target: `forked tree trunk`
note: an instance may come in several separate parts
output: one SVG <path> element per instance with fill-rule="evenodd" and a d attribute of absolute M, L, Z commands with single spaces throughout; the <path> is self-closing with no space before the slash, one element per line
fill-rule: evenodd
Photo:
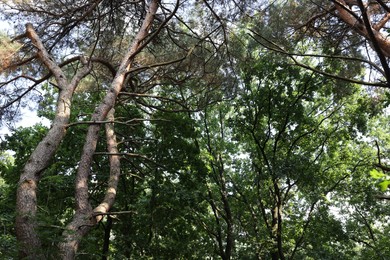
<path fill-rule="evenodd" d="M 57 102 L 56 115 L 51 128 L 43 139 L 32 153 L 21 174 L 17 189 L 16 216 L 16 233 L 19 244 L 19 257 L 25 259 L 45 259 L 39 236 L 36 216 L 37 210 L 37 188 L 43 171 L 49 166 L 50 162 L 66 133 L 66 129 L 69 123 L 72 96 L 80 80 L 89 73 L 91 68 L 85 60 L 81 59 L 84 67 L 69 81 L 60 67 L 55 63 L 46 50 L 31 24 L 27 24 L 25 36 L 29 38 L 38 50 L 38 56 L 55 78 L 59 89 L 59 97 Z M 89 170 L 96 147 L 100 125 L 94 124 L 89 127 L 76 178 L 75 196 L 76 202 L 76 211 L 72 220 L 67 226 L 63 234 L 64 239 L 59 247 L 63 259 L 74 259 L 80 241 L 96 223 L 102 219 L 102 213 L 107 213 L 114 202 L 119 175 L 119 157 L 114 155 L 110 156 L 111 173 L 106 195 L 102 203 L 94 211 L 88 201 L 88 181 Z M 140 29 L 131 47 L 125 56 L 106 96 L 93 115 L 91 120 L 100 121 L 106 118 L 113 118 L 113 113 L 108 112 L 114 107 L 116 99 L 123 85 L 135 56 L 148 42 L 149 31 L 158 7 L 158 0 L 154 0 L 150 3 L 148 12 Z M 106 128 L 107 132 L 108 151 L 113 154 L 117 153 L 115 136 L 111 125 Z"/>
<path fill-rule="evenodd" d="M 111 156 L 111 160 L 114 158 L 115 162 L 111 161 L 111 170 L 117 173 L 116 178 L 110 180 L 109 184 L 112 187 L 108 187 L 105 199 L 94 211 L 89 202 L 89 192 L 88 185 L 91 165 L 96 148 L 100 128 L 100 124 L 91 124 L 88 129 L 86 138 L 76 177 L 75 186 L 75 195 L 76 207 L 74 216 L 71 222 L 66 226 L 66 230 L 63 233 L 63 241 L 59 246 L 61 255 L 63 259 L 74 259 L 81 240 L 88 232 L 102 217 L 96 212 L 104 213 L 109 211 L 115 199 L 117 185 L 119 174 L 119 158 Z M 145 45 L 145 40 L 149 35 L 149 29 L 153 21 L 158 8 L 158 0 L 153 0 L 150 4 L 142 25 L 134 40 L 132 45 L 122 60 L 117 73 L 105 97 L 98 107 L 96 108 L 91 120 L 95 122 L 103 121 L 114 106 L 118 95 L 124 84 L 126 76 L 130 69 L 136 55 Z"/>
<path fill-rule="evenodd" d="M 71 100 L 74 91 L 79 82 L 91 70 L 90 66 L 86 66 L 77 73 L 69 83 L 60 67 L 52 60 L 35 31 L 31 24 L 26 24 L 26 35 L 38 50 L 38 56 L 54 76 L 60 89 L 56 110 L 56 114 L 51 127 L 44 139 L 38 144 L 25 165 L 21 173 L 17 189 L 16 214 L 16 234 L 19 245 L 19 257 L 25 259 L 43 259 L 41 244 L 37 231 L 37 221 L 36 217 L 37 209 L 37 187 L 41 177 L 41 173 L 47 168 L 66 132 L 66 127 L 69 121 L 71 105 Z M 87 65 L 85 60 L 83 65 Z"/>

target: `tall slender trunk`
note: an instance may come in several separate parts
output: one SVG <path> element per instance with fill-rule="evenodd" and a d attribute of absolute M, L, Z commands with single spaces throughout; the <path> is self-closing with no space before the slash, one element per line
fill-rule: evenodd
<path fill-rule="evenodd" d="M 225 259 L 229 260 L 231 259 L 234 243 L 233 222 L 233 218 L 230 206 L 227 195 L 228 195 L 228 191 L 226 189 L 226 182 L 224 170 L 222 164 L 221 166 L 220 172 L 221 188 L 221 197 L 223 205 L 225 216 L 226 226 L 227 224 L 226 233 L 226 238 L 225 243 L 226 243 L 224 255 L 225 255 Z M 222 159 L 220 155 L 220 159 L 222 162 Z"/>
<path fill-rule="evenodd" d="M 108 257 L 109 253 L 109 250 L 110 240 L 112 225 L 112 219 L 109 215 L 107 218 L 107 223 L 105 227 L 105 231 L 103 244 L 102 253 L 102 260 L 106 260 L 110 258 Z"/>
<path fill-rule="evenodd" d="M 44 259 L 43 252 L 37 229 L 38 228 L 36 216 L 37 210 L 37 189 L 42 173 L 49 165 L 57 149 L 66 133 L 66 128 L 69 121 L 71 108 L 71 100 L 75 89 L 81 79 L 88 74 L 91 68 L 89 65 L 81 69 L 69 82 L 60 67 L 55 63 L 46 50 L 39 37 L 31 24 L 26 24 L 26 35 L 38 50 L 38 56 L 55 77 L 60 90 L 56 108 L 56 113 L 51 128 L 43 139 L 37 146 L 30 156 L 21 173 L 17 188 L 16 209 L 16 234 L 19 245 L 19 254 L 20 258 L 35 259 Z M 87 61 L 83 60 L 84 65 L 87 65 Z"/>
<path fill-rule="evenodd" d="M 273 260 L 277 260 L 279 259 L 284 260 L 285 258 L 283 249 L 282 230 L 282 203 L 281 194 L 279 186 L 278 179 L 274 179 L 273 181 L 274 191 L 274 206 L 272 210 L 272 218 L 271 233 L 271 237 L 274 243 L 273 251 L 271 253 L 271 257 Z"/>
<path fill-rule="evenodd" d="M 81 240 L 97 222 L 101 220 L 101 215 L 95 213 L 103 213 L 109 211 L 115 199 L 116 187 L 119 176 L 110 184 L 115 186 L 108 187 L 105 199 L 109 200 L 101 203 L 94 211 L 89 202 L 89 191 L 88 186 L 90 170 L 94 153 L 96 149 L 100 127 L 100 124 L 92 124 L 89 126 L 82 154 L 75 181 L 75 196 L 76 204 L 74 217 L 68 225 L 63 233 L 64 240 L 59 246 L 61 254 L 63 259 L 74 259 Z M 149 34 L 149 29 L 153 21 L 158 8 L 159 0 L 155 0 L 150 3 L 147 14 L 139 31 L 136 36 L 134 41 L 123 59 L 116 75 L 104 99 L 96 109 L 92 117 L 92 121 L 103 121 L 109 112 L 114 106 L 118 95 L 123 86 L 128 73 L 136 55 L 144 45 L 143 43 Z"/>

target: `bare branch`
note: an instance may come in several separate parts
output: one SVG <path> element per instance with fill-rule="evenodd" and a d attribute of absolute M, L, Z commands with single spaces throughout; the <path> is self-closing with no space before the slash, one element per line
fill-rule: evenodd
<path fill-rule="evenodd" d="M 127 211 L 111 212 L 101 212 L 95 211 L 93 214 L 94 217 L 101 216 L 112 215 L 116 215 L 133 214 L 137 212 L 135 211 Z"/>
<path fill-rule="evenodd" d="M 378 31 L 384 27 L 386 23 L 390 20 L 390 13 L 386 13 L 388 14 L 385 14 L 381 20 L 377 23 L 372 26 L 373 28 L 373 29 Z"/>
<path fill-rule="evenodd" d="M 376 198 L 386 200 L 390 200 L 390 196 L 388 195 L 377 195 Z"/>
<path fill-rule="evenodd" d="M 291 53 L 285 50 L 281 47 L 275 43 L 265 38 L 258 33 L 250 29 L 248 30 L 260 38 L 270 44 L 266 45 L 260 41 L 255 37 L 253 35 L 249 34 L 253 39 L 266 48 L 279 53 L 286 55 L 291 58 L 295 65 L 299 66 L 325 76 L 344 81 L 358 84 L 362 85 L 373 86 L 384 87 L 388 87 L 388 84 L 387 84 L 380 82 L 369 82 L 342 77 L 338 75 L 328 73 L 310 66 L 302 63 L 297 60 L 294 56 L 311 56 L 308 54 L 301 54 Z M 368 61 L 362 60 L 363 63 L 363 61 L 372 65 L 372 63 Z M 346 58 L 352 60 L 356 60 L 356 58 Z M 333 56 L 325 56 L 330 58 Z M 315 56 L 317 55 L 312 55 Z"/>

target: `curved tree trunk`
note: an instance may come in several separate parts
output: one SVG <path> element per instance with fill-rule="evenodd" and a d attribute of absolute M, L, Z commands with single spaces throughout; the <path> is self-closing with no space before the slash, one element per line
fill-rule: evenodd
<path fill-rule="evenodd" d="M 69 83 L 60 67 L 54 62 L 46 50 L 31 24 L 26 24 L 26 35 L 38 49 L 38 56 L 55 77 L 60 90 L 56 110 L 56 114 L 51 127 L 47 134 L 34 150 L 22 171 L 20 177 L 17 190 L 16 213 L 16 234 L 19 245 L 19 252 L 20 258 L 43 259 L 41 244 L 37 231 L 37 222 L 36 218 L 37 208 L 37 187 L 41 177 L 41 173 L 49 166 L 50 162 L 66 133 L 66 127 L 69 121 L 71 105 L 71 99 L 75 89 L 81 79 L 88 74 L 91 68 L 90 66 L 86 66 L 77 73 Z M 86 65 L 86 61 L 82 62 Z"/>
<path fill-rule="evenodd" d="M 81 240 L 96 223 L 102 219 L 101 215 L 95 213 L 98 212 L 104 213 L 109 211 L 114 201 L 116 192 L 115 193 L 119 175 L 119 158 L 115 159 L 115 157 L 111 156 L 111 162 L 112 169 L 118 173 L 116 177 L 110 180 L 112 187 L 108 187 L 105 199 L 94 211 L 89 203 L 88 188 L 88 184 L 91 164 L 96 148 L 100 128 L 100 124 L 91 124 L 88 129 L 86 139 L 76 177 L 75 186 L 76 211 L 72 220 L 67 226 L 63 234 L 64 241 L 59 246 L 61 255 L 63 259 L 74 259 Z M 104 99 L 96 109 L 91 120 L 97 122 L 106 119 L 109 112 L 115 105 L 116 99 L 125 82 L 126 76 L 129 71 L 134 60 L 135 55 L 145 46 L 145 40 L 149 35 L 149 29 L 153 21 L 158 8 L 158 0 L 153 0 L 150 4 L 147 14 L 139 31 L 136 36 L 134 41 L 123 59 L 116 75 Z M 113 167 L 113 158 L 118 161 L 116 166 Z"/>

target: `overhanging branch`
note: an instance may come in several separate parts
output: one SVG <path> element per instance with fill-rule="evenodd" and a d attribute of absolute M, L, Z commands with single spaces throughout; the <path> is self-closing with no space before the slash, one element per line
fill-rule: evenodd
<path fill-rule="evenodd" d="M 275 52 L 280 53 L 289 57 L 294 63 L 293 65 L 296 65 L 322 75 L 325 76 L 336 79 L 348 82 L 363 85 L 371 86 L 386 87 L 389 85 L 381 82 L 370 82 L 352 79 L 339 76 L 334 74 L 328 73 L 310 66 L 302 63 L 297 60 L 294 56 L 305 56 L 322 57 L 319 55 L 301 54 L 288 52 L 281 47 L 275 43 L 267 39 L 258 33 L 250 29 L 248 30 L 269 44 L 265 44 L 257 39 L 254 35 L 250 34 L 248 35 L 251 37 L 257 42 L 264 47 Z M 342 58 L 346 60 L 357 60 L 373 65 L 371 62 L 361 59 L 349 57 L 335 56 L 334 59 L 340 59 Z M 329 58 L 333 58 L 332 56 L 328 56 L 324 55 L 324 57 Z M 376 65 L 375 68 L 379 68 Z"/>

